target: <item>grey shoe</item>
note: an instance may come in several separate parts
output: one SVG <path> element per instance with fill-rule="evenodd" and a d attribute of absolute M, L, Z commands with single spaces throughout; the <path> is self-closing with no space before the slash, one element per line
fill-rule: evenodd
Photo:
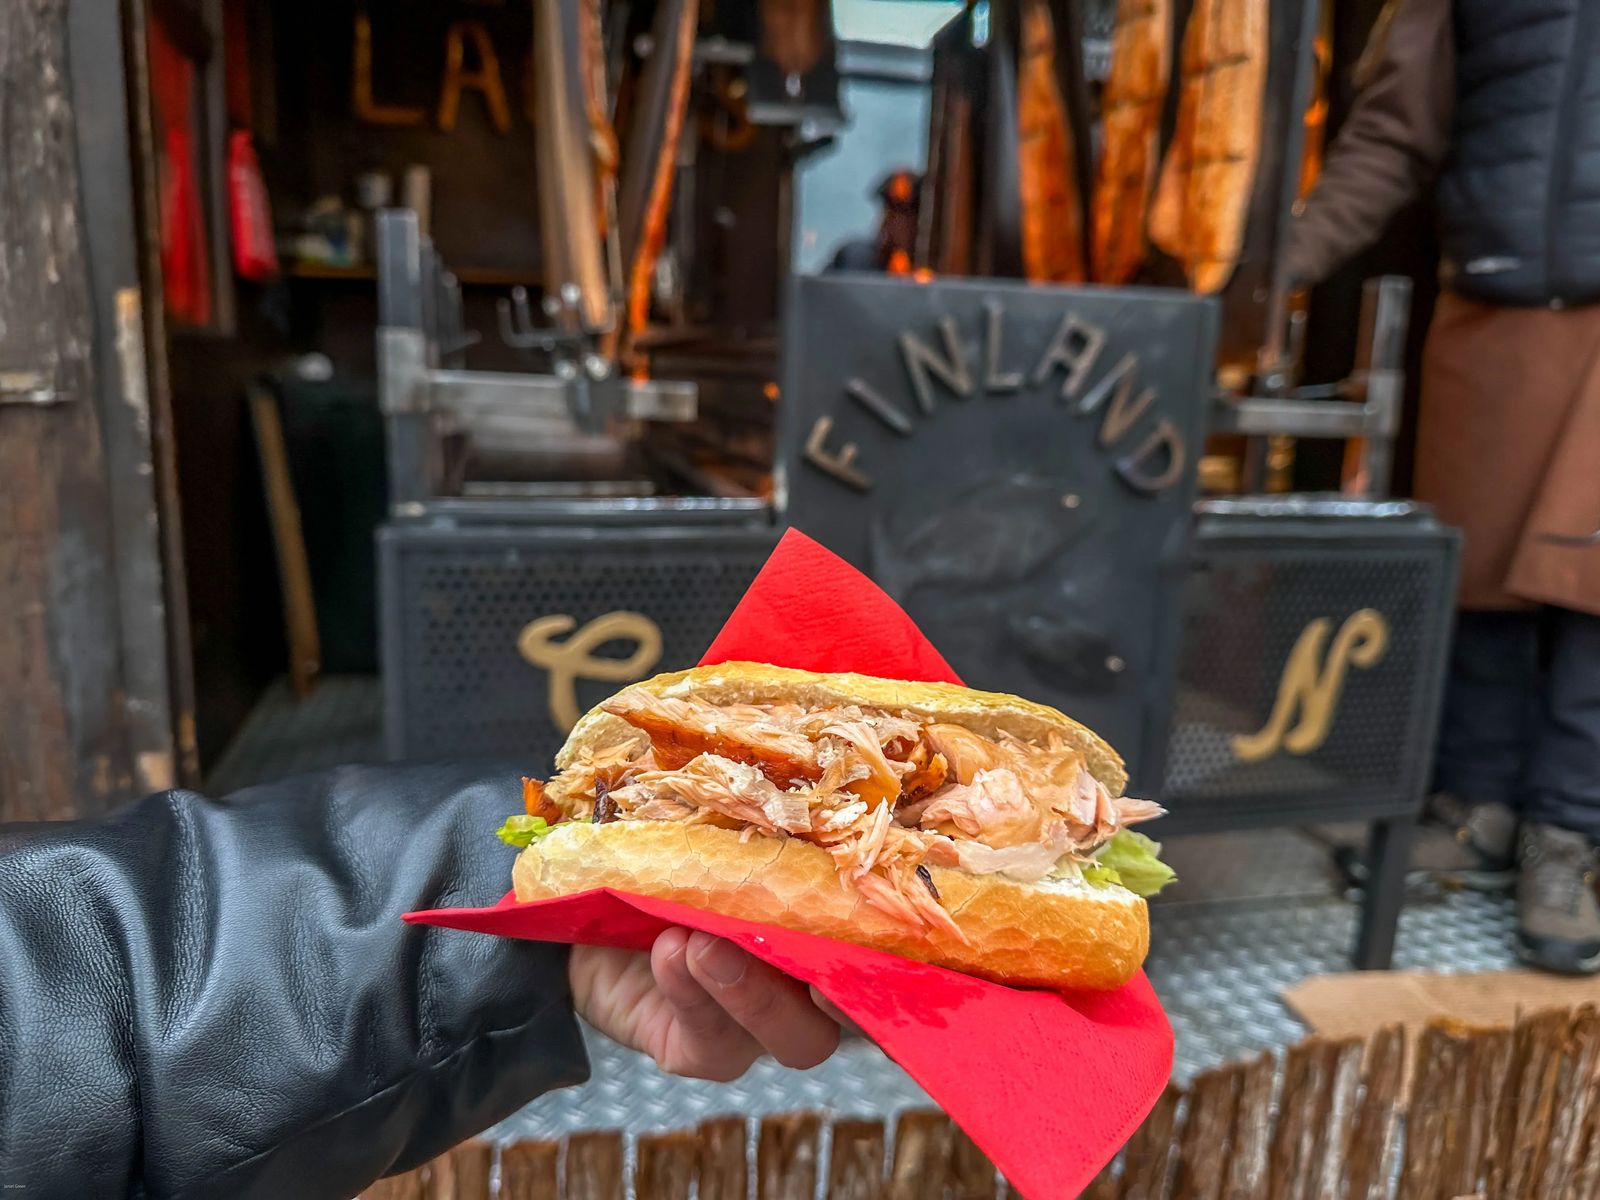
<path fill-rule="evenodd" d="M 1521 870 L 1517 893 L 1517 953 L 1528 964 L 1564 974 L 1589 974 L 1600 971 L 1600 906 L 1594 889 L 1600 857 L 1587 835 L 1546 825 L 1528 825 L 1521 834 Z"/>
<path fill-rule="evenodd" d="M 1516 878 L 1516 815 L 1507 805 L 1493 802 L 1472 804 L 1448 793 L 1436 793 L 1429 798 L 1412 853 L 1409 882 L 1435 881 L 1450 886 L 1485 891 L 1508 889 Z"/>
<path fill-rule="evenodd" d="M 1496 803 L 1471 804 L 1447 793 L 1436 793 L 1429 798 L 1417 831 L 1406 881 L 1411 888 L 1432 885 L 1483 891 L 1502 891 L 1510 888 L 1516 877 L 1515 860 L 1517 817 L 1507 805 Z M 1365 845 L 1350 842 L 1348 832 L 1342 828 L 1311 833 L 1330 846 L 1335 864 L 1352 887 L 1364 887 L 1370 878 Z"/>

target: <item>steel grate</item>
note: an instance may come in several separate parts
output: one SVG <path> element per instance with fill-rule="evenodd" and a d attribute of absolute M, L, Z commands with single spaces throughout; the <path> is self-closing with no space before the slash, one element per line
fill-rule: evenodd
<path fill-rule="evenodd" d="M 1226 805 L 1296 807 L 1297 800 L 1405 810 L 1414 802 L 1432 735 L 1432 706 L 1448 623 L 1440 617 L 1448 588 L 1451 558 L 1435 535 L 1379 546 L 1366 541 L 1356 536 L 1300 546 L 1241 538 L 1203 543 L 1204 551 L 1187 584 L 1184 634 L 1163 795 L 1175 808 Z M 1309 658 L 1319 675 L 1340 675 L 1324 742 L 1304 754 L 1277 751 L 1258 761 L 1241 760 L 1232 738 L 1260 731 L 1273 711 L 1283 674 L 1310 626 L 1324 620 L 1325 637 Z M 1353 635 L 1362 609 L 1377 613 L 1387 637 L 1380 658 L 1365 667 L 1345 657 L 1342 669 L 1331 668 L 1346 624 Z"/>
<path fill-rule="evenodd" d="M 566 735 L 550 710 L 550 680 L 545 668 L 528 661 L 518 652 L 518 637 L 531 620 L 556 614 L 570 617 L 577 629 L 608 613 L 637 612 L 660 631 L 661 655 L 645 673 L 690 667 L 706 649 L 770 552 L 773 534 L 725 531 L 713 537 L 657 537 L 647 530 L 607 537 L 563 537 L 525 528 L 443 530 L 399 528 L 385 534 L 385 664 L 390 710 L 390 750 L 395 757 L 416 758 L 514 753 L 528 758 L 531 769 L 544 769 Z M 581 669 L 575 682 L 577 709 L 582 712 L 618 688 L 617 682 L 585 677 Z M 638 644 L 620 637 L 589 649 L 594 659 L 627 659 Z"/>

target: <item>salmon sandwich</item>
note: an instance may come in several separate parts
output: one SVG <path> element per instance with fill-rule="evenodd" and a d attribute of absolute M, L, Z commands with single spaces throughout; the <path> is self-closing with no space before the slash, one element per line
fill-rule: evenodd
<path fill-rule="evenodd" d="M 1157 804 L 1124 796 L 1125 764 L 1101 738 L 1055 709 L 1010 696 L 956 686 L 784 669 L 755 663 L 727 663 L 663 675 L 627 688 L 580 719 L 555 761 L 559 772 L 546 783 L 525 780 L 525 813 L 508 819 L 499 836 L 525 848 L 512 870 L 515 895 L 525 902 L 608 888 L 853 942 L 1011 985 L 1061 989 L 1110 989 L 1127 982 L 1142 964 L 1148 945 L 1147 897 L 1172 878 L 1154 843 L 1128 828 L 1162 813 Z"/>

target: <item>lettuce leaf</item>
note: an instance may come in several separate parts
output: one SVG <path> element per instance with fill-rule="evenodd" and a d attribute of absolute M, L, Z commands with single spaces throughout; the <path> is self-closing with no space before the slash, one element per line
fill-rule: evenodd
<path fill-rule="evenodd" d="M 495 834 L 506 844 L 518 847 L 525 847 L 552 832 L 552 827 L 543 817 L 517 814 L 507 818 Z"/>
<path fill-rule="evenodd" d="M 1117 883 L 1143 897 L 1153 896 L 1176 878 L 1175 872 L 1159 860 L 1160 845 L 1148 837 L 1130 830 L 1121 830 L 1095 854 L 1095 862 L 1083 868 L 1084 879 L 1096 884 Z"/>
<path fill-rule="evenodd" d="M 1113 868 L 1095 863 L 1080 867 L 1081 877 L 1087 882 L 1096 886 L 1121 885 L 1121 879 L 1119 873 Z"/>

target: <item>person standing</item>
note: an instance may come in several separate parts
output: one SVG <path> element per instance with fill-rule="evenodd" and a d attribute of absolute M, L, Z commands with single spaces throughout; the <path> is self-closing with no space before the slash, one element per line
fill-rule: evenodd
<path fill-rule="evenodd" d="M 1438 746 L 1435 781 L 1416 863 L 1472 887 L 1517 886 L 1517 950 L 1530 964 L 1571 974 L 1600 971 L 1600 911 L 1595 891 L 1600 822 L 1600 0 L 1390 0 L 1357 69 L 1357 101 L 1330 150 L 1320 179 L 1292 227 L 1285 253 L 1297 283 L 1312 285 L 1378 237 L 1390 216 L 1433 184 L 1442 251 L 1441 294 L 1423 355 L 1415 493 L 1464 534 L 1457 625 Z"/>

